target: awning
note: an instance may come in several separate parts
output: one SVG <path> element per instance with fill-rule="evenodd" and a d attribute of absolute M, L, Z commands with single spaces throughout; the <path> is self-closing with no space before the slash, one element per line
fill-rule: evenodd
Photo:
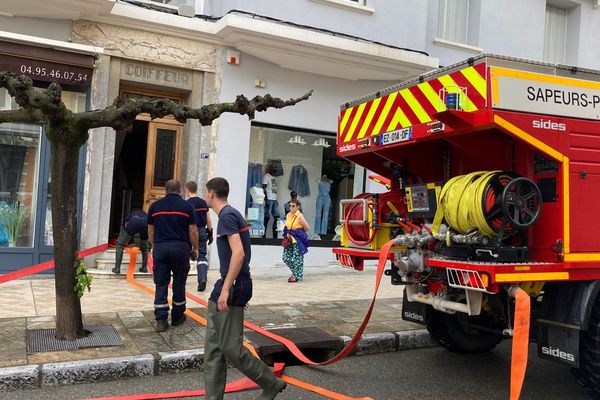
<path fill-rule="evenodd" d="M 59 50 L 54 48 L 36 46 L 0 40 L 0 71 L 8 71 L 27 76 L 34 80 L 46 82 L 54 82 L 72 86 L 85 87 L 90 86 L 96 58 L 95 54 L 83 54 L 75 52 Z"/>

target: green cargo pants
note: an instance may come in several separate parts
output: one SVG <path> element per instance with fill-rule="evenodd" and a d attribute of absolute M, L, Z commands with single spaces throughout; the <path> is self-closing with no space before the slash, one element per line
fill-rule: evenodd
<path fill-rule="evenodd" d="M 243 345 L 243 329 L 244 307 L 231 306 L 228 312 L 223 313 L 218 311 L 216 303 L 209 301 L 208 314 L 205 342 L 204 367 L 205 387 L 206 391 L 205 400 L 219 400 L 223 399 L 227 375 L 226 365 L 227 361 L 250 379 L 257 383 L 263 390 L 259 399 L 271 400 L 275 398 L 277 394 L 285 388 L 286 383 L 274 375 L 265 363 L 251 354 Z"/>

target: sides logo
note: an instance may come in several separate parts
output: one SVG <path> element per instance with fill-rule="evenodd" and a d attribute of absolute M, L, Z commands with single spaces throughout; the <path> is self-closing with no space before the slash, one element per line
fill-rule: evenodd
<path fill-rule="evenodd" d="M 551 120 L 547 120 L 542 119 L 538 120 L 534 120 L 532 123 L 533 128 L 540 129 L 545 129 L 555 131 L 566 131 L 567 129 L 566 124 L 562 123 L 558 123 Z"/>
<path fill-rule="evenodd" d="M 543 346 L 542 345 L 541 350 L 543 354 L 562 359 L 571 362 L 575 362 L 575 357 L 573 354 L 564 352 L 557 348 L 547 347 Z"/>
<path fill-rule="evenodd" d="M 424 317 L 421 315 L 411 311 L 406 311 L 404 312 L 404 316 L 407 320 L 408 319 L 416 321 L 424 322 Z"/>
<path fill-rule="evenodd" d="M 345 152 L 356 150 L 356 145 L 354 144 L 347 144 L 338 148 L 338 152 L 342 153 Z"/>

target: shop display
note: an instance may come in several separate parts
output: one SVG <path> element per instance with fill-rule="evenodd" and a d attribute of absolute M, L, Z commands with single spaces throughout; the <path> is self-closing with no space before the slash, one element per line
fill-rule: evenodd
<path fill-rule="evenodd" d="M 251 207 L 248 208 L 247 213 L 247 218 L 250 223 L 250 237 L 264 237 L 265 231 L 264 219 L 265 211 L 264 201 L 265 197 L 264 191 L 257 182 L 256 186 L 250 187 L 249 193 L 252 200 Z"/>
<path fill-rule="evenodd" d="M 265 237 L 267 237 L 267 230 L 271 216 L 273 218 L 272 232 L 273 230 L 272 238 L 276 238 L 277 222 L 279 218 L 279 214 L 277 198 L 277 179 L 272 175 L 275 171 L 276 167 L 274 164 L 269 164 L 268 166 L 267 173 L 263 176 L 262 186 L 266 194 L 266 205 L 264 217 Z"/>
<path fill-rule="evenodd" d="M 271 171 L 272 176 L 277 177 L 282 176 L 284 175 L 284 171 L 282 163 L 283 162 L 279 159 L 270 159 L 268 160 L 267 161 L 267 169 L 270 169 Z"/>
<path fill-rule="evenodd" d="M 309 184 L 308 173 L 306 169 L 303 165 L 299 164 L 292 168 L 290 175 L 288 187 L 291 190 L 297 192 L 298 196 L 305 197 L 310 195 L 310 189 Z"/>
<path fill-rule="evenodd" d="M 316 213 L 314 229 L 314 233 L 317 235 L 327 235 L 329 211 L 331 204 L 331 199 L 330 194 L 332 182 L 326 175 L 324 175 L 317 180 L 318 188 L 318 195 L 316 201 Z"/>
<path fill-rule="evenodd" d="M 260 186 L 262 182 L 263 174 L 263 165 L 255 163 L 249 163 L 248 166 L 247 185 L 247 189 L 246 208 L 250 207 L 252 203 L 252 198 L 250 195 L 250 189 L 256 185 Z"/>
<path fill-rule="evenodd" d="M 331 240 L 335 235 L 334 230 L 336 223 L 336 204 L 342 199 L 353 197 L 354 168 L 350 163 L 337 156 L 335 147 L 326 145 L 334 137 L 320 132 L 302 132 L 297 129 L 278 128 L 259 124 L 253 126 L 249 145 L 246 214 L 254 244 L 281 245 L 275 240 L 281 236 L 285 218 L 289 211 L 288 202 L 292 191 L 301 202 L 302 211 L 307 221 L 311 221 L 311 232 L 315 238 Z M 261 191 L 263 198 L 257 199 L 252 193 L 261 195 Z"/>

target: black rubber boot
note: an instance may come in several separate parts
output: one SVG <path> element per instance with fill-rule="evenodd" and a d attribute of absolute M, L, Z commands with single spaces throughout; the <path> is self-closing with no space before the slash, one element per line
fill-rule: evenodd
<path fill-rule="evenodd" d="M 183 315 L 179 318 L 174 320 L 173 318 L 171 324 L 173 326 L 178 326 L 182 324 L 186 321 L 186 317 L 187 316 Z"/>
<path fill-rule="evenodd" d="M 199 282 L 197 290 L 200 292 L 204 291 L 206 289 L 207 283 L 206 281 L 203 281 Z"/>
<path fill-rule="evenodd" d="M 120 274 L 120 268 L 114 267 L 112 270 L 112 272 L 116 274 Z"/>
<path fill-rule="evenodd" d="M 226 375 L 214 375 L 205 371 L 204 375 L 205 395 L 205 400 L 223 400 L 226 383 Z"/>
<path fill-rule="evenodd" d="M 281 379 L 275 376 L 268 366 L 261 361 L 262 366 L 260 374 L 256 378 L 252 379 L 255 382 L 263 389 L 260 395 L 257 399 L 260 400 L 273 400 L 281 392 L 286 389 L 287 383 Z"/>
<path fill-rule="evenodd" d="M 157 320 L 157 329 L 156 327 L 157 332 L 163 332 L 167 330 L 169 326 L 168 321 L 165 319 L 160 319 L 162 320 Z"/>

